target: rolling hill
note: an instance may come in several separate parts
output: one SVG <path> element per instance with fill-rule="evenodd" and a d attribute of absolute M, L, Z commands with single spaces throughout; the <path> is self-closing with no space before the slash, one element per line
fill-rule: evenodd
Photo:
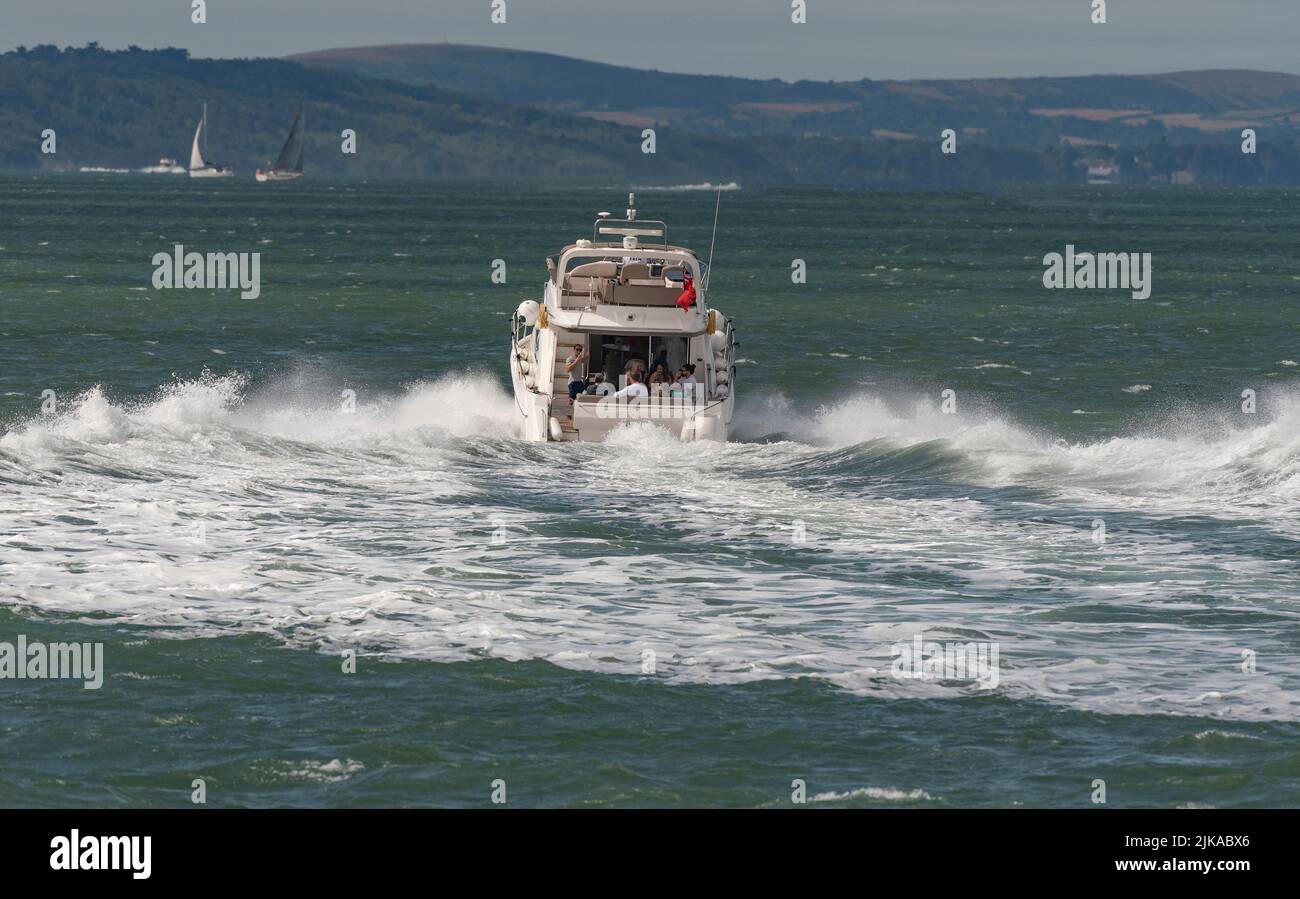
<path fill-rule="evenodd" d="M 336 48 L 292 57 L 298 62 L 454 91 L 632 126 L 668 124 L 703 133 L 934 140 L 943 128 L 951 128 L 972 142 L 1034 150 L 1053 144 L 1194 143 L 1227 138 L 1250 125 L 1276 139 L 1300 138 L 1300 75 L 1252 71 L 1200 71 L 1165 74 L 921 81 L 789 82 L 646 71 L 535 52 L 448 44 Z"/>
<path fill-rule="evenodd" d="M 1293 121 L 1300 78 L 1264 73 L 1184 73 L 1160 76 L 995 81 L 796 83 L 647 72 L 516 51 L 440 46 L 324 51 L 297 59 L 194 59 L 179 49 L 107 51 L 93 44 L 78 49 L 43 46 L 0 54 L 0 169 L 140 168 L 166 156 L 185 161 L 203 103 L 209 108 L 208 155 L 246 175 L 277 153 L 300 99 L 307 109 L 306 168 L 310 174 L 395 178 L 569 179 L 638 184 L 738 181 L 747 184 L 821 184 L 852 188 L 990 190 L 1005 182 L 1080 183 L 1099 162 L 1113 181 L 1186 180 L 1227 184 L 1300 184 L 1300 154 Z M 1240 154 L 1236 128 L 1263 121 L 1258 156 Z M 948 127 L 961 135 L 957 154 L 941 153 L 938 134 Z M 43 154 L 39 136 L 48 128 L 58 135 L 58 153 Z M 340 152 L 343 129 L 356 131 L 358 153 Z M 656 153 L 642 152 L 645 127 L 655 127 Z"/>
<path fill-rule="evenodd" d="M 190 59 L 184 50 L 105 51 L 93 46 L 80 49 L 37 48 L 0 54 L 0 167 L 69 169 L 84 165 L 138 168 L 166 155 L 185 162 L 203 103 L 209 108 L 208 149 L 212 158 L 248 173 L 278 152 L 300 98 L 307 104 L 306 164 L 309 172 L 384 177 L 471 177 L 494 178 L 579 177 L 693 178 L 701 175 L 781 177 L 781 167 L 735 143 L 701 136 L 652 158 L 640 153 L 640 134 L 598 121 L 448 92 L 437 88 L 370 79 L 274 59 L 236 60 Z M 57 133 L 57 154 L 42 155 L 39 136 L 47 127 Z M 357 132 L 358 153 L 351 157 L 340 152 L 343 128 Z"/>

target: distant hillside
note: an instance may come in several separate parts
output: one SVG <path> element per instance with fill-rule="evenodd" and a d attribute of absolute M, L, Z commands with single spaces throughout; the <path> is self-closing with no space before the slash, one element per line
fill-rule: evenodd
<path fill-rule="evenodd" d="M 677 74 L 611 65 L 545 53 L 455 44 L 414 44 L 322 50 L 288 57 L 302 63 L 350 70 L 371 77 L 390 78 L 416 84 L 430 84 L 519 104 L 570 109 L 658 107 L 689 109 L 780 99 L 799 101 L 852 100 L 856 95 L 849 89 L 819 82 L 803 82 L 793 85 L 777 80 L 763 81 L 732 77 Z"/>
<path fill-rule="evenodd" d="M 746 184 L 822 184 L 853 188 L 990 190 L 1006 182 L 1078 183 L 1099 165 L 1106 180 L 1165 180 L 1236 184 L 1300 184 L 1300 148 L 1280 136 L 1281 124 L 1262 132 L 1259 156 L 1243 157 L 1230 130 L 1181 145 L 1166 142 L 1173 116 L 1200 116 L 1177 126 L 1198 134 L 1195 124 L 1227 115 L 1230 104 L 1265 104 L 1252 114 L 1282 123 L 1296 90 L 1291 77 L 1238 72 L 1233 79 L 1192 72 L 1153 79 L 1032 79 L 1008 81 L 819 84 L 646 73 L 541 55 L 467 48 L 380 48 L 309 55 L 312 66 L 293 61 L 190 59 L 183 49 L 106 51 L 93 44 L 81 49 L 23 48 L 0 55 L 0 169 L 68 169 L 91 166 L 137 169 L 168 155 L 187 163 L 192 136 L 204 102 L 209 108 L 208 156 L 248 176 L 278 152 L 300 99 L 305 105 L 307 173 L 377 177 L 451 177 L 538 180 L 569 179 L 630 184 L 737 181 Z M 938 133 L 948 126 L 962 131 L 957 155 L 941 154 Z M 41 154 L 40 135 L 47 128 L 58 132 L 58 154 Z M 355 130 L 359 153 L 340 153 L 340 131 Z M 655 125 L 657 153 L 642 153 L 642 129 Z M 1110 106 L 1127 90 L 1132 104 L 1117 112 Z M 1125 139 L 1107 142 L 1107 128 Z"/>
<path fill-rule="evenodd" d="M 182 50 L 108 52 L 93 46 L 80 49 L 37 48 L 0 54 L 0 167 L 69 169 L 84 165 L 137 168 L 169 155 L 185 163 L 203 103 L 209 106 L 208 155 L 248 174 L 278 153 L 301 97 L 307 105 L 306 169 L 310 172 L 374 176 L 526 178 L 587 177 L 656 179 L 782 177 L 782 167 L 732 141 L 719 148 L 717 138 L 696 137 L 652 158 L 640 153 L 640 133 L 596 121 L 391 81 L 381 81 L 280 60 L 193 60 Z M 347 127 L 358 132 L 358 155 L 344 156 L 339 133 Z M 38 135 L 48 127 L 57 131 L 57 155 L 42 155 Z"/>
<path fill-rule="evenodd" d="M 914 81 L 788 82 L 645 71 L 535 52 L 445 44 L 332 49 L 292 57 L 299 62 L 424 85 L 635 126 L 666 122 L 698 132 L 932 140 L 943 128 L 952 128 L 972 142 L 1036 150 L 1055 144 L 1199 143 L 1225 139 L 1251 125 L 1275 141 L 1300 138 L 1300 76 L 1256 71 L 1201 71 L 1158 75 Z"/>

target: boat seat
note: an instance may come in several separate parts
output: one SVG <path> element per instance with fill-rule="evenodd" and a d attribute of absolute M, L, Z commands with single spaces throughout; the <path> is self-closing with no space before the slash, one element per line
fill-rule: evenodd
<path fill-rule="evenodd" d="M 598 261 L 580 265 L 571 270 L 565 278 L 565 288 L 572 291 L 585 293 L 589 292 L 599 284 L 609 279 L 615 278 L 617 274 L 617 265 L 611 261 Z"/>
<path fill-rule="evenodd" d="M 651 277 L 649 264 L 643 263 L 627 263 L 622 266 L 621 279 L 621 283 L 625 284 L 633 280 L 647 280 Z"/>
<path fill-rule="evenodd" d="M 617 264 L 609 260 L 602 260 L 578 265 L 569 272 L 569 277 L 591 277 L 614 278 L 617 272 Z"/>
<path fill-rule="evenodd" d="M 608 280 L 616 277 L 617 273 L 616 263 L 609 261 L 598 261 L 580 265 L 571 270 L 565 277 L 563 286 L 566 292 L 585 296 L 594 293 L 601 296 L 605 284 Z"/>
<path fill-rule="evenodd" d="M 619 284 L 613 290 L 610 302 L 614 304 L 648 306 L 673 306 L 682 289 L 678 283 L 668 287 L 647 285 L 631 285 Z"/>

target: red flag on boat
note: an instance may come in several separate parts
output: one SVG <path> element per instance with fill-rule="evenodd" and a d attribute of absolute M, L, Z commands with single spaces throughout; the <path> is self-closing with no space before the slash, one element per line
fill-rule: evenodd
<path fill-rule="evenodd" d="M 693 278 L 688 274 L 684 274 L 684 289 L 674 303 L 681 308 L 683 312 L 689 312 L 690 307 L 695 303 L 696 297 L 696 291 L 693 285 Z"/>

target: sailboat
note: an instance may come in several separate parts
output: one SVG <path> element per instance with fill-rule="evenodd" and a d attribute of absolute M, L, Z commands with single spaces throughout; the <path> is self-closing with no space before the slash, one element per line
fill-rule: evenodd
<path fill-rule="evenodd" d="M 294 119 L 289 135 L 276 161 L 267 171 L 257 170 L 254 176 L 258 182 L 295 180 L 303 176 L 304 129 L 305 123 L 304 112 L 301 103 L 300 108 Z"/>
<path fill-rule="evenodd" d="M 203 109 L 203 116 L 196 130 L 192 147 L 189 175 L 193 178 L 198 177 L 210 178 L 215 177 L 227 177 L 233 175 L 232 167 L 206 162 L 201 147 L 206 148 L 206 132 L 207 108 L 205 103 Z"/>

